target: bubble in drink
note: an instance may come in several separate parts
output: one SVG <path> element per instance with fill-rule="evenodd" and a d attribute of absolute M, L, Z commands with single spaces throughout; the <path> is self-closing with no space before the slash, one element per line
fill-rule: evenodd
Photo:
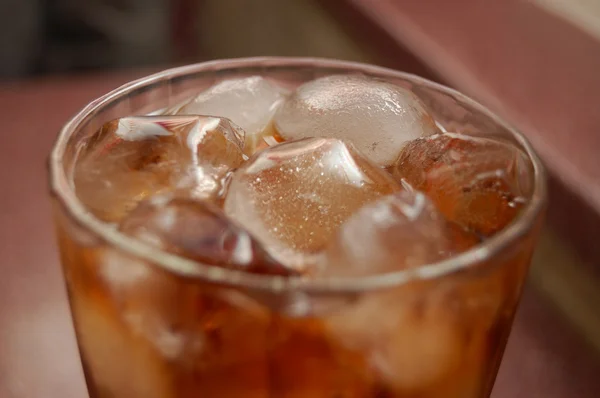
<path fill-rule="evenodd" d="M 285 268 L 272 259 L 248 233 L 228 219 L 220 209 L 208 202 L 199 201 L 192 198 L 176 197 L 168 195 L 154 197 L 140 204 L 121 221 L 120 231 L 160 248 L 165 251 L 202 263 L 243 270 L 249 272 L 277 275 L 289 275 L 293 272 Z"/>
<path fill-rule="evenodd" d="M 524 203 L 522 184 L 520 180 L 524 162 L 523 153 L 513 146 L 491 139 L 448 133 L 413 140 L 406 145 L 393 168 L 393 174 L 398 178 L 402 178 L 415 188 L 427 194 L 447 218 L 483 236 L 489 236 L 499 231 L 511 222 Z"/>
<path fill-rule="evenodd" d="M 405 190 L 385 197 L 363 207 L 354 214 L 341 226 L 337 235 L 328 246 L 320 265 L 319 274 L 323 276 L 364 276 L 391 272 L 418 267 L 427 264 L 433 263 L 474 245 L 477 241 L 473 236 L 452 226 L 441 214 L 424 194 L 415 191 Z"/>
<path fill-rule="evenodd" d="M 435 123 L 417 96 L 407 89 L 363 76 L 355 75 L 333 75 L 311 81 L 299 87 L 280 108 L 275 117 L 275 127 L 283 138 L 290 140 L 309 137 L 324 137 L 341 139 L 350 142 L 370 160 L 381 166 L 391 165 L 397 158 L 406 141 L 436 133 Z"/>
<path fill-rule="evenodd" d="M 275 258 L 284 263 L 301 263 L 307 259 L 302 254 L 315 253 L 324 247 L 340 225 L 358 208 L 380 197 L 400 189 L 399 185 L 388 173 L 374 165 L 348 144 L 336 139 L 311 138 L 270 147 L 260 152 L 235 172 L 231 180 L 224 206 L 225 212 L 255 235 L 267 248 Z"/>
<path fill-rule="evenodd" d="M 118 221 L 140 201 L 152 195 L 179 189 L 188 191 L 195 196 L 203 198 L 213 198 L 218 196 L 222 187 L 222 180 L 230 169 L 237 167 L 243 162 L 243 131 L 226 119 L 198 116 L 157 116 L 153 117 L 126 117 L 108 123 L 93 137 L 81 154 L 74 173 L 74 185 L 79 198 L 101 219 L 112 222 Z"/>
<path fill-rule="evenodd" d="M 177 113 L 184 115 L 188 114 L 211 115 L 229 118 L 235 123 L 244 129 L 246 133 L 245 149 L 247 154 L 252 154 L 256 146 L 260 143 L 263 136 L 271 134 L 272 130 L 272 119 L 278 106 L 287 95 L 287 91 L 271 82 L 259 76 L 225 80 L 213 86 L 200 94 L 180 109 Z"/>

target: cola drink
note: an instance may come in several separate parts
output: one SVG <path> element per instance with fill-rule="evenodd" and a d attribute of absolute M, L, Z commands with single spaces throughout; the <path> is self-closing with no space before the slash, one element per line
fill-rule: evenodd
<path fill-rule="evenodd" d="M 90 393 L 93 398 L 172 398 L 213 397 L 482 398 L 490 395 L 535 241 L 542 199 L 536 173 L 538 161 L 519 137 L 488 130 L 491 120 L 461 128 L 461 119 L 448 117 L 452 105 L 417 90 L 419 83 L 390 70 L 375 77 L 352 69 L 319 74 L 321 78 L 282 79 L 281 72 L 305 67 L 301 63 L 250 76 L 228 68 L 215 83 L 179 102 L 110 120 L 64 145 L 78 147 L 70 166 L 53 167 L 52 174 L 63 173 L 80 212 L 57 207 L 58 236 L 76 331 Z M 485 111 L 467 109 L 484 121 Z M 66 196 L 53 185 L 59 203 Z"/>

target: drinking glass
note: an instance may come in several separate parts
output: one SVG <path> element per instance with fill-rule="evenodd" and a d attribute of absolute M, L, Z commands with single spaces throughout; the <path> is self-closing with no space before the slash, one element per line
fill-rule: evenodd
<path fill-rule="evenodd" d="M 486 108 L 454 90 L 418 77 L 371 65 L 321 59 L 270 57 L 214 61 L 167 70 L 127 84 L 90 103 L 62 128 L 50 157 L 50 184 L 61 256 L 79 348 L 90 395 L 95 398 L 287 397 L 343 397 L 480 398 L 489 396 L 500 362 L 543 217 L 546 198 L 545 176 L 540 161 L 525 138 Z M 104 123 L 123 116 L 146 114 L 175 105 L 221 80 L 259 75 L 290 89 L 322 75 L 360 73 L 411 89 L 425 103 L 440 128 L 469 135 L 492 137 L 514 144 L 527 155 L 520 180 L 528 203 L 511 225 L 467 252 L 420 268 L 358 278 L 348 277 L 318 279 L 257 275 L 197 263 L 169 254 L 119 233 L 113 226 L 97 220 L 78 199 L 71 178 L 79 152 Z"/>

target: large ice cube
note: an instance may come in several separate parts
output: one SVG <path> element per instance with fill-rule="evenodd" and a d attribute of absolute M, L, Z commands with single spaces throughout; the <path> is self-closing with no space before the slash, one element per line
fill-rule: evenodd
<path fill-rule="evenodd" d="M 161 353 L 153 347 L 152 343 L 138 335 L 132 335 L 112 308 L 103 300 L 96 298 L 87 298 L 83 295 L 71 302 L 74 319 L 77 325 L 79 347 L 86 365 L 87 376 L 104 392 L 115 396 L 121 395 L 133 398 L 169 398 L 174 397 L 174 389 L 169 380 L 169 369 L 161 358 Z M 94 386 L 90 385 L 90 393 L 94 393 Z"/>
<path fill-rule="evenodd" d="M 470 329 L 461 325 L 460 308 L 451 307 L 454 303 L 450 294 L 445 294 L 441 287 L 437 289 L 412 286 L 406 286 L 400 291 L 396 290 L 374 293 L 367 295 L 357 303 L 346 310 L 334 314 L 326 321 L 331 339 L 362 354 L 366 361 L 368 368 L 380 382 L 388 387 L 391 396 L 424 397 L 448 397 L 470 396 L 461 394 L 455 391 L 454 380 L 460 381 L 464 376 L 461 372 L 463 367 L 468 367 L 464 373 L 471 371 L 470 367 L 475 366 L 466 361 L 469 354 L 469 336 L 465 336 L 465 331 Z"/>
<path fill-rule="evenodd" d="M 74 304 L 74 314 L 81 336 L 81 346 L 89 373 L 102 393 L 135 398 L 150 397 L 162 398 L 192 396 L 200 390 L 210 396 L 243 396 L 248 388 L 263 398 L 266 387 L 266 329 L 268 325 L 268 311 L 242 293 L 223 287 L 214 287 L 174 275 L 152 264 L 148 264 L 115 251 L 107 251 L 95 267 L 99 272 L 94 291 L 82 290 Z"/>
<path fill-rule="evenodd" d="M 277 107 L 287 95 L 287 91 L 273 83 L 259 76 L 225 80 L 213 86 L 200 94 L 187 104 L 182 107 L 177 113 L 183 115 L 187 114 L 210 115 L 229 118 L 244 129 L 246 133 L 246 151 L 249 155 L 254 152 L 254 148 L 261 142 L 263 136 L 271 134 L 272 128 L 271 122 Z"/>
<path fill-rule="evenodd" d="M 284 143 L 261 151 L 233 174 L 224 206 L 225 212 L 255 235 L 279 261 L 290 264 L 304 261 L 301 254 L 314 253 L 322 249 L 340 225 L 356 210 L 365 204 L 399 189 L 399 185 L 390 175 L 367 160 L 350 145 L 335 139 L 312 138 Z"/>
<path fill-rule="evenodd" d="M 396 271 L 416 267 L 437 261 L 474 245 L 477 241 L 474 237 L 450 225 L 425 195 L 417 191 L 405 190 L 385 197 L 360 209 L 341 226 L 338 234 L 328 246 L 319 269 L 319 274 L 325 276 L 359 276 Z"/>
<path fill-rule="evenodd" d="M 321 319 L 310 317 L 295 318 L 273 317 L 268 337 L 270 344 L 269 356 L 271 396 L 284 397 L 303 397 L 320 398 L 343 397 L 388 397 L 371 374 L 361 352 L 342 346 L 337 338 L 329 336 L 326 326 Z"/>
<path fill-rule="evenodd" d="M 299 87 L 277 112 L 275 119 L 276 130 L 286 139 L 295 139 L 309 137 L 331 137 L 345 140 L 352 143 L 373 162 L 385 166 L 392 164 L 407 141 L 419 137 L 432 134 L 436 131 L 435 123 L 417 96 L 408 90 L 395 85 L 359 75 L 333 75 L 309 82 Z"/>
<path fill-rule="evenodd" d="M 352 304 L 325 317 L 329 340 L 360 353 L 367 362 L 367 369 L 393 392 L 388 396 L 413 397 L 476 397 L 489 386 L 489 376 L 494 372 L 501 354 L 498 349 L 504 344 L 514 311 L 516 301 L 511 296 L 520 290 L 512 264 L 487 264 L 481 263 L 434 278 L 420 278 L 386 289 L 374 289 L 365 293 Z"/>
<path fill-rule="evenodd" d="M 285 275 L 292 273 L 271 258 L 249 234 L 229 220 L 219 208 L 209 203 L 184 197 L 174 197 L 170 194 L 154 197 L 138 205 L 120 224 L 121 231 L 169 252 L 203 263 L 231 268 L 241 269 L 250 272 Z"/>
<path fill-rule="evenodd" d="M 424 192 L 428 195 L 447 218 L 484 236 L 492 235 L 510 223 L 524 203 L 523 192 L 523 174 L 526 161 L 522 152 L 509 144 L 489 139 L 449 133 L 445 133 L 415 140 L 407 144 L 394 166 L 393 173 L 397 178 L 402 178 L 415 188 Z"/>
<path fill-rule="evenodd" d="M 108 123 L 92 137 L 81 153 L 75 168 L 74 182 L 77 195 L 94 214 L 106 221 L 117 221 L 140 201 L 153 194 L 178 189 L 190 190 L 196 196 L 206 198 L 217 196 L 222 187 L 221 182 L 228 171 L 240 165 L 243 161 L 242 147 L 243 143 L 243 132 L 227 119 L 193 116 L 158 116 L 154 117 L 126 117 Z"/>

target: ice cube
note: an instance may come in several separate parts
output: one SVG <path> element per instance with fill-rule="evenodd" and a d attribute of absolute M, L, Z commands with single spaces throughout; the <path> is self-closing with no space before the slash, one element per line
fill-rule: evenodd
<path fill-rule="evenodd" d="M 259 76 L 253 76 L 244 78 L 225 80 L 211 87 L 200 94 L 177 112 L 182 115 L 191 114 L 219 116 L 228 118 L 243 128 L 246 133 L 245 149 L 247 154 L 252 154 L 264 135 L 269 135 L 272 131 L 272 119 L 276 110 L 287 94 L 286 90 Z"/>
<path fill-rule="evenodd" d="M 360 352 L 342 346 L 336 338 L 330 338 L 324 323 L 321 319 L 308 317 L 298 318 L 277 317 L 272 319 L 269 336 L 270 348 L 269 355 L 271 396 L 284 397 L 304 397 L 319 398 L 342 397 L 386 397 L 375 384 L 366 362 Z"/>
<path fill-rule="evenodd" d="M 467 234 L 450 225 L 425 195 L 419 192 L 406 190 L 385 197 L 365 206 L 359 210 L 341 226 L 337 235 L 327 247 L 319 268 L 319 274 L 323 276 L 362 276 L 408 269 L 435 262 L 467 248 L 476 243 L 476 239 L 469 238 Z"/>
<path fill-rule="evenodd" d="M 95 282 L 95 295 L 84 289 L 78 298 L 89 296 L 84 307 L 76 307 L 76 320 L 82 331 L 82 350 L 86 355 L 88 370 L 104 391 L 115 396 L 148 397 L 170 397 L 191 396 L 201 390 L 209 396 L 243 396 L 245 390 L 255 388 L 263 392 L 266 388 L 266 331 L 269 315 L 266 310 L 241 292 L 221 286 L 217 287 L 177 276 L 153 264 L 149 264 L 116 251 L 107 251 L 99 264 L 94 265 L 100 272 Z M 121 360 L 120 354 L 126 354 L 127 358 Z M 128 385 L 127 380 L 136 382 Z"/>
<path fill-rule="evenodd" d="M 125 396 L 133 398 L 164 398 L 175 397 L 174 389 L 170 382 L 169 369 L 161 358 L 160 353 L 155 350 L 151 343 L 138 335 L 133 335 L 128 331 L 111 306 L 106 302 L 98 298 L 88 298 L 83 294 L 72 300 L 72 310 L 77 327 L 79 347 L 86 365 L 86 374 L 103 392 L 112 396 Z M 93 389 L 89 394 L 94 394 Z M 95 388 L 90 384 L 91 389 Z"/>
<path fill-rule="evenodd" d="M 509 144 L 486 138 L 472 137 L 458 134 L 444 133 L 411 141 L 403 150 L 393 168 L 393 174 L 398 178 L 402 178 L 415 188 L 426 193 L 447 218 L 484 236 L 492 235 L 510 223 L 524 203 L 523 190 L 520 179 L 526 161 L 522 152 Z"/>
<path fill-rule="evenodd" d="M 399 185 L 388 173 L 374 165 L 348 144 L 336 139 L 311 138 L 280 144 L 257 153 L 254 157 L 235 172 L 231 180 L 224 205 L 225 213 L 245 227 L 259 239 L 278 261 L 296 266 L 306 259 L 305 254 L 314 253 L 322 249 L 340 225 L 356 210 L 365 204 L 399 189 Z"/>
<path fill-rule="evenodd" d="M 275 127 L 284 139 L 294 139 L 310 137 L 329 137 L 341 139 L 350 142 L 374 163 L 384 166 L 392 164 L 407 141 L 435 133 L 436 129 L 434 122 L 417 96 L 407 89 L 395 85 L 359 75 L 332 75 L 306 83 L 298 88 L 277 112 L 275 118 Z"/>
<path fill-rule="evenodd" d="M 195 116 L 157 116 L 153 117 L 126 117 L 108 123 L 92 137 L 81 153 L 75 168 L 74 183 L 78 196 L 95 215 L 106 221 L 118 221 L 140 201 L 151 195 L 176 189 L 185 189 L 193 192 L 196 196 L 206 198 L 217 196 L 222 187 L 222 180 L 229 170 L 239 166 L 243 161 L 243 131 L 226 119 Z"/>
<path fill-rule="evenodd" d="M 337 341 L 341 345 L 362 353 L 374 377 L 391 390 L 390 396 L 430 397 L 463 396 L 455 391 L 452 385 L 455 379 L 463 377 L 461 367 L 467 365 L 465 360 L 468 355 L 468 340 L 465 336 L 465 329 L 461 323 L 462 319 L 451 306 L 451 298 L 438 286 L 436 290 L 432 287 L 406 285 L 399 289 L 370 294 L 346 310 L 334 314 L 326 320 L 330 339 Z"/>
<path fill-rule="evenodd" d="M 164 195 L 154 197 L 140 204 L 121 221 L 120 231 L 172 253 L 203 263 L 259 273 L 285 275 L 293 273 L 272 259 L 248 233 L 226 218 L 225 214 L 215 205 L 190 198 Z"/>

